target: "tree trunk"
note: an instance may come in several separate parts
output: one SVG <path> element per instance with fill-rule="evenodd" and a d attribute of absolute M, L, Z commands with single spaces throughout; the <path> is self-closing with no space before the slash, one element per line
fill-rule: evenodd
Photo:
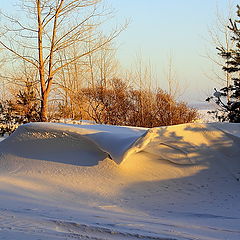
<path fill-rule="evenodd" d="M 48 104 L 48 98 L 46 93 L 42 93 L 41 106 L 40 114 L 40 118 L 41 122 L 47 122 L 48 120 L 47 112 Z"/>

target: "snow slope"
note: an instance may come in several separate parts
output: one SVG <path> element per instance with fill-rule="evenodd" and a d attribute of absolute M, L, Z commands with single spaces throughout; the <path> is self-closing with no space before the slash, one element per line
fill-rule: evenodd
<path fill-rule="evenodd" d="M 119 239 L 124 240 L 133 239 L 175 239 L 179 240 L 194 239 L 216 240 L 221 239 L 240 239 L 240 181 L 240 124 L 215 123 L 207 124 L 187 124 L 175 126 L 149 129 L 98 125 L 75 125 L 44 123 L 30 123 L 22 126 L 12 135 L 0 143 L 0 239 L 34 240 L 41 239 Z"/>

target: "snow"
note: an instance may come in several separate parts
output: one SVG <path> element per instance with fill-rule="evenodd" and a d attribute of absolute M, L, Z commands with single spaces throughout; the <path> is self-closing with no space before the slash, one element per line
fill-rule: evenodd
<path fill-rule="evenodd" d="M 196 109 L 199 115 L 199 119 L 197 119 L 197 122 L 200 123 L 207 123 L 218 122 L 214 114 L 210 114 L 209 112 L 216 111 L 217 109 L 217 105 L 212 102 L 200 101 L 192 103 L 189 106 Z"/>
<path fill-rule="evenodd" d="M 101 240 L 170 239 L 184 240 L 195 239 L 213 240 L 222 239 L 240 240 L 240 210 L 239 206 L 240 192 L 240 124 L 218 123 L 198 123 L 148 129 L 141 128 L 84 124 L 78 125 L 51 123 L 31 123 L 19 127 L 11 136 L 0 142 L 0 239 L 34 240 L 41 239 L 96 239 Z"/>

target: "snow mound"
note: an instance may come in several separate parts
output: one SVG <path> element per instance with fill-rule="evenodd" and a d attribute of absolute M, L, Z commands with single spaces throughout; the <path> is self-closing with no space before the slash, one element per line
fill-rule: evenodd
<path fill-rule="evenodd" d="M 228 171 L 236 180 L 240 180 L 240 124 L 220 123 L 212 123 L 204 124 L 196 123 L 194 124 L 185 124 L 173 126 L 156 128 L 149 129 L 143 136 L 139 138 L 129 150 L 125 153 L 124 162 L 125 166 L 127 161 L 132 161 L 133 156 L 126 156 L 129 155 L 139 153 L 137 156 L 147 154 L 149 159 L 154 159 L 155 161 L 166 162 L 177 166 L 204 165 L 209 167 L 211 165 L 222 166 L 224 171 Z"/>
<path fill-rule="evenodd" d="M 36 159 L 67 164 L 82 166 L 93 166 L 98 164 L 98 162 L 103 160 L 108 157 L 112 159 L 117 163 L 120 163 L 124 154 L 131 146 L 146 130 L 142 129 L 97 125 L 72 125 L 52 123 L 29 123 L 21 126 L 9 137 L 1 143 L 0 150 L 2 154 L 10 154 L 27 159 Z"/>
<path fill-rule="evenodd" d="M 32 123 L 21 126 L 9 137 L 0 143 L 0 239 L 36 239 L 94 239 L 176 239 L 180 240 L 193 239 L 229 239 L 236 240 L 240 239 L 240 211 L 239 207 L 240 191 L 240 124 L 218 123 L 202 124 L 198 123 L 148 129 L 142 128 L 99 125 L 72 125 L 52 123 Z"/>

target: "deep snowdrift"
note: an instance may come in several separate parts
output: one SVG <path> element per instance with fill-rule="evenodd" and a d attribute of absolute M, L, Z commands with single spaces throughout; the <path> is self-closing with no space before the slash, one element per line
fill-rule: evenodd
<path fill-rule="evenodd" d="M 149 129 L 96 125 L 74 125 L 42 123 L 33 123 L 22 126 L 13 134 L 0 144 L 0 239 L 64 239 L 199 239 L 240 239 L 240 210 L 239 206 L 240 194 L 240 124 L 187 124 L 176 126 Z"/>

